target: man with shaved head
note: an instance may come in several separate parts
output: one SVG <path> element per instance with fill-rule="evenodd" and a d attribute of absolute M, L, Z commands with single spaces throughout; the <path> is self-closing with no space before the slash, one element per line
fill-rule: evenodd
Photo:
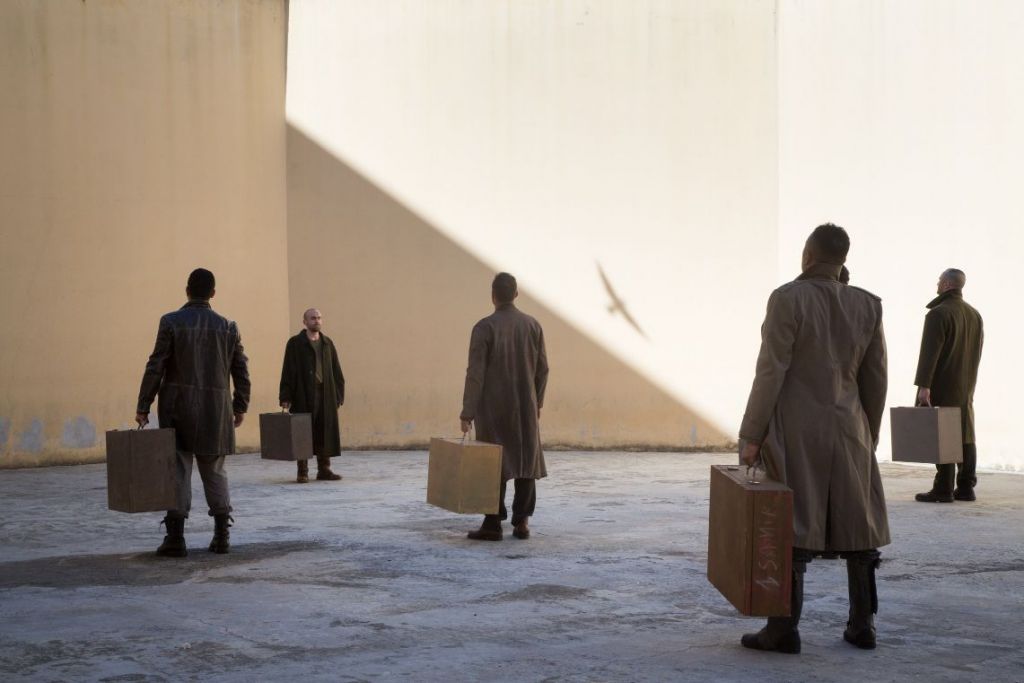
<path fill-rule="evenodd" d="M 915 383 L 918 388 L 917 405 L 959 407 L 961 411 L 963 446 L 963 462 L 958 464 L 939 464 L 931 490 L 916 495 L 917 502 L 975 501 L 977 451 L 975 442 L 973 400 L 983 342 L 983 323 L 980 314 L 962 298 L 967 275 L 961 270 L 949 268 L 940 275 L 937 285 L 938 296 L 928 304 Z"/>
<path fill-rule="evenodd" d="M 338 410 L 344 402 L 345 383 L 335 345 L 321 330 L 323 319 L 319 309 L 309 308 L 303 314 L 303 329 L 287 342 L 280 383 L 279 399 L 281 407 L 293 413 L 310 413 L 312 418 L 313 449 L 318 465 L 317 480 L 337 481 L 343 478 L 331 470 L 330 459 L 340 454 L 340 436 Z M 308 483 L 308 460 L 299 460 L 298 464 L 297 483 Z"/>

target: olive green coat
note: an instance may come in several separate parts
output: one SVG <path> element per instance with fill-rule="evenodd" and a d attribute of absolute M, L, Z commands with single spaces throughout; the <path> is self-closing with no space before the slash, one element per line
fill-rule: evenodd
<path fill-rule="evenodd" d="M 950 290 L 938 296 L 926 306 L 930 309 L 926 315 L 915 382 L 918 387 L 930 388 L 932 406 L 961 407 L 963 444 L 975 444 L 973 399 L 983 344 L 983 322 L 979 313 L 964 301 L 961 290 Z"/>
<path fill-rule="evenodd" d="M 539 428 L 539 412 L 543 405 L 548 373 L 546 352 L 542 328 L 534 318 L 521 312 L 512 303 L 498 307 L 494 314 L 480 321 L 474 326 L 471 336 L 461 419 L 474 421 L 478 440 L 502 445 L 502 468 L 504 480 L 520 478 L 539 479 L 547 475 Z"/>
<path fill-rule="evenodd" d="M 769 299 L 755 377 L 740 431 L 743 440 L 759 443 L 769 475 L 794 489 L 794 546 L 817 551 L 853 551 L 877 548 L 890 542 L 885 499 L 875 454 L 887 388 L 887 362 L 880 300 L 869 292 L 838 282 L 840 265 L 814 264 L 798 279 L 775 290 Z"/>

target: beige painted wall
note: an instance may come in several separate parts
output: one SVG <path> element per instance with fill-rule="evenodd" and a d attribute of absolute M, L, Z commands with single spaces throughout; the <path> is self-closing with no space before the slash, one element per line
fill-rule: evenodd
<path fill-rule="evenodd" d="M 351 394 L 343 415 L 346 444 L 413 443 L 456 431 L 469 335 L 473 323 L 489 312 L 489 280 L 498 269 L 512 271 L 528 295 L 521 305 L 545 324 L 552 370 L 542 434 L 549 445 L 694 447 L 727 443 L 742 412 L 753 366 L 765 298 L 775 277 L 777 184 L 774 3 L 758 0 L 711 2 L 529 2 L 298 0 L 291 2 L 288 77 L 290 281 L 293 328 L 306 306 L 319 305 L 343 356 Z M 645 338 L 609 310 L 598 262 L 645 332 Z"/>
<path fill-rule="evenodd" d="M 159 315 L 184 303 L 184 282 L 193 266 L 207 266 L 219 277 L 215 309 L 238 322 L 250 358 L 255 391 L 252 415 L 275 404 L 279 338 L 287 332 L 287 288 L 284 96 L 285 11 L 283 3 L 252 0 L 149 2 L 105 0 L 7 0 L 0 7 L 0 322 L 0 466 L 102 459 L 104 431 L 131 423 L 143 366 L 152 347 Z M 242 445 L 256 445 L 255 418 L 239 434 Z"/>

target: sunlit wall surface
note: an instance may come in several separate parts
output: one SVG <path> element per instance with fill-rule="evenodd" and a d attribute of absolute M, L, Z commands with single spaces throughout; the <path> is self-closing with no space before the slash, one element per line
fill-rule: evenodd
<path fill-rule="evenodd" d="M 780 277 L 794 274 L 809 225 L 828 219 L 848 227 L 853 243 L 849 264 L 853 282 L 883 297 L 890 364 L 890 406 L 912 405 L 916 364 L 926 304 L 934 297 L 937 277 L 947 267 L 958 267 L 968 274 L 965 296 L 984 316 L 986 337 L 975 404 L 979 459 L 983 465 L 1024 469 L 1024 456 L 1012 435 L 1020 417 L 1015 394 L 1024 381 L 1020 348 L 1024 330 L 1015 300 L 1019 258 L 1024 248 L 1024 204 L 1020 201 L 1024 151 L 1024 42 L 1024 4 L 1008 0 L 979 2 L 921 0 L 898 2 L 781 2 L 779 22 Z"/>
<path fill-rule="evenodd" d="M 530 299 L 522 308 L 566 332 L 548 340 L 552 369 L 544 437 L 549 442 L 602 446 L 634 444 L 670 447 L 720 445 L 732 440 L 749 385 L 765 298 L 776 279 L 777 167 L 774 4 L 765 2 L 360 2 L 304 0 L 290 4 L 287 116 L 296 145 L 289 144 L 289 213 L 292 315 L 319 301 L 345 354 L 354 397 L 343 416 L 350 444 L 425 439 L 432 431 L 456 429 L 471 324 L 489 312 L 489 279 L 497 269 L 514 272 Z M 383 239 L 398 253 L 423 236 L 378 219 L 382 209 L 364 207 L 365 193 L 351 194 L 351 184 L 367 181 L 422 219 L 422 226 L 482 265 L 441 284 L 437 272 L 450 266 L 432 245 L 420 261 L 369 262 L 351 257 Z M 316 187 L 331 170 L 313 149 L 345 166 L 334 191 Z M 382 267 L 391 275 L 368 292 L 364 286 Z M 596 343 L 609 358 L 582 354 L 583 346 Z M 373 297 L 382 297 L 376 310 L 364 310 Z M 396 345 L 395 335 L 419 344 Z M 344 279 L 346 269 L 366 276 Z"/>

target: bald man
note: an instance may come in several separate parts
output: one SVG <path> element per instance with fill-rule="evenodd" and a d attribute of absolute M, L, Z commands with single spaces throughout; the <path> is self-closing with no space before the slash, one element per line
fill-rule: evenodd
<path fill-rule="evenodd" d="M 281 407 L 293 413 L 308 413 L 312 415 L 313 435 L 313 449 L 318 465 L 317 480 L 337 481 L 343 478 L 331 470 L 330 459 L 340 454 L 340 436 L 338 410 L 343 404 L 345 383 L 335 345 L 321 330 L 323 319 L 319 309 L 309 308 L 303 314 L 303 330 L 287 341 L 280 383 L 279 399 Z M 308 460 L 298 460 L 297 483 L 309 483 Z"/>
<path fill-rule="evenodd" d="M 959 407 L 961 411 L 963 446 L 963 463 L 937 465 L 937 471 L 931 490 L 916 495 L 917 502 L 975 501 L 977 449 L 975 444 L 973 399 L 983 345 L 983 322 L 979 313 L 962 299 L 967 277 L 963 271 L 951 268 L 941 273 L 937 285 L 938 296 L 928 303 L 915 382 L 918 388 L 917 405 Z"/>

